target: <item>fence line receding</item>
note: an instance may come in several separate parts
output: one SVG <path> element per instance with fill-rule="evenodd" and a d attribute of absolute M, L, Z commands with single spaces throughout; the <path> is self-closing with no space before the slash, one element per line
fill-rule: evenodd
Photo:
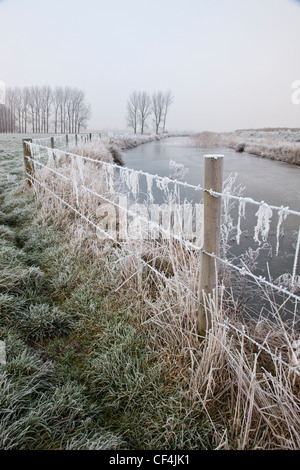
<path fill-rule="evenodd" d="M 243 279 L 248 279 L 251 286 L 261 290 L 265 298 L 275 293 L 279 307 L 288 311 L 292 320 L 292 328 L 296 331 L 298 320 L 298 303 L 300 299 L 300 281 L 298 261 L 300 248 L 300 212 L 284 206 L 276 206 L 238 194 L 227 181 L 222 186 L 222 156 L 205 156 L 205 181 L 197 186 L 178 180 L 171 176 L 160 176 L 132 169 L 102 160 L 94 153 L 90 156 L 76 154 L 76 146 L 80 143 L 101 141 L 101 135 L 82 135 L 62 136 L 55 141 L 51 138 L 24 140 L 24 156 L 26 176 L 30 184 L 69 209 L 93 228 L 98 238 L 110 240 L 130 256 L 134 257 L 155 276 L 175 293 L 181 288 L 182 293 L 199 304 L 200 331 L 209 329 L 211 321 L 209 317 L 209 300 L 214 294 L 218 285 L 217 278 L 226 273 L 227 279 L 238 275 L 240 288 Z M 142 239 L 154 246 L 162 245 L 182 251 L 183 261 L 191 254 L 199 260 L 193 267 L 195 280 L 192 289 L 173 268 L 172 275 L 158 268 L 153 261 L 145 258 L 129 241 Z M 288 242 L 292 261 L 288 272 L 272 274 L 272 262 L 281 256 L 281 245 L 284 241 L 284 249 Z M 272 250 L 271 256 L 265 260 L 266 269 L 263 275 L 257 267 L 260 252 Z M 224 247 L 230 241 L 235 252 L 232 256 Z M 229 320 L 224 327 L 233 328 Z M 274 357 L 280 360 L 280 356 L 270 352 Z M 249 221 L 253 227 L 249 234 Z M 248 239 L 243 236 L 246 231 Z"/>

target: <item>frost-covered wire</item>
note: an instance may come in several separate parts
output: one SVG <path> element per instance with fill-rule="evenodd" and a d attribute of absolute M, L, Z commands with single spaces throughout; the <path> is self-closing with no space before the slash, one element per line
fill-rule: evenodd
<path fill-rule="evenodd" d="M 120 209 L 125 211 L 130 215 L 135 217 L 141 221 L 150 225 L 152 228 L 156 228 L 170 237 L 178 241 L 188 249 L 196 250 L 209 256 L 226 265 L 226 266 L 235 270 L 242 276 L 247 276 L 253 279 L 259 284 L 263 284 L 270 288 L 274 289 L 280 293 L 288 296 L 300 302 L 300 297 L 286 289 L 282 286 L 278 286 L 261 276 L 256 275 L 244 267 L 240 267 L 235 265 L 226 259 L 221 258 L 212 253 L 207 252 L 197 245 L 184 239 L 170 231 L 165 229 L 160 225 L 143 217 L 136 213 L 131 211 L 91 189 L 83 185 L 79 185 L 83 190 L 87 191 L 95 196 L 100 198 L 106 202 Z M 70 178 L 39 162 L 37 163 L 55 174 L 62 177 L 67 180 L 73 182 L 72 178 Z M 78 210 L 74 208 L 64 201 L 63 202 L 80 215 L 84 217 Z M 103 231 L 95 224 L 97 229 L 106 234 L 107 232 Z M 297 245 L 299 250 L 300 237 L 299 236 Z M 295 255 L 298 256 L 298 251 Z"/>
<path fill-rule="evenodd" d="M 220 262 L 237 271 L 242 275 L 246 275 L 250 277 L 260 284 L 261 283 L 293 298 L 300 301 L 300 297 L 281 286 L 276 285 L 261 276 L 257 276 L 247 269 L 237 266 L 225 259 L 218 257 L 213 253 L 206 252 L 200 247 L 191 242 L 183 239 L 178 235 L 164 228 L 155 222 L 148 220 L 108 199 L 103 195 L 83 185 L 79 185 L 83 189 L 89 192 L 122 210 L 126 210 L 131 215 L 159 230 L 166 235 L 175 239 L 187 248 L 200 251 L 214 258 Z M 113 169 L 123 170 L 125 177 L 123 177 L 131 187 L 136 197 L 138 190 L 138 175 L 142 174 L 146 176 L 148 189 L 152 187 L 153 180 L 158 178 L 161 189 L 165 189 L 170 182 L 179 184 L 199 190 L 199 187 L 172 180 L 166 177 L 160 177 L 143 172 L 126 168 L 124 169 L 115 164 L 101 161 L 88 157 L 78 155 L 30 143 L 28 143 L 32 149 L 33 153 L 41 147 L 48 152 L 48 155 L 52 155 L 52 153 L 67 154 L 72 157 L 72 163 L 75 159 L 81 159 L 95 163 L 104 165 L 108 173 L 108 181 L 110 181 L 110 189 L 113 190 Z M 241 231 L 240 228 L 240 219 L 245 216 L 245 206 L 246 202 L 251 202 L 260 205 L 256 214 L 257 218 L 257 224 L 255 228 L 254 239 L 259 242 L 259 233 L 265 241 L 270 227 L 270 219 L 272 215 L 272 207 L 264 203 L 258 203 L 249 198 L 243 198 L 239 196 L 234 196 L 239 202 L 239 210 L 238 233 L 237 238 L 239 239 Z M 277 229 L 277 237 L 279 236 L 280 231 L 280 227 L 284 218 L 290 213 L 297 214 L 297 211 L 291 211 L 287 208 L 281 207 L 279 213 L 279 219 Z M 70 178 L 43 164 L 37 158 L 27 157 L 36 163 L 63 178 L 74 182 L 74 177 Z M 294 283 L 296 276 L 297 261 L 299 256 L 300 236 L 300 228 L 296 248 L 292 278 Z M 221 193 L 213 193 L 227 197 L 232 195 Z M 78 200 L 78 186 L 76 182 L 76 195 Z M 278 246 L 279 242 L 277 238 L 277 242 L 276 252 L 278 252 Z"/>
<path fill-rule="evenodd" d="M 292 274 L 292 285 L 294 285 L 296 277 L 296 272 L 298 261 L 299 254 L 300 248 L 300 228 L 299 226 L 298 236 L 296 244 L 296 249 L 295 253 L 293 269 Z"/>
<path fill-rule="evenodd" d="M 53 191 L 45 185 L 28 173 L 26 171 L 26 176 L 32 181 L 40 186 L 47 191 L 53 196 L 70 209 L 82 218 L 89 224 L 108 238 L 113 242 L 118 245 L 128 253 L 133 256 L 137 259 L 143 264 L 147 267 L 159 277 L 172 286 L 175 292 L 177 292 L 178 286 L 177 284 L 173 282 L 170 278 L 166 277 L 163 273 L 159 271 L 144 260 L 136 253 L 128 248 L 123 244 L 112 236 L 107 232 L 103 230 L 96 224 L 66 201 L 59 196 Z M 181 283 L 183 287 L 188 288 L 182 283 Z"/>
<path fill-rule="evenodd" d="M 40 145 L 35 144 L 30 142 L 26 142 L 34 154 L 38 149 L 54 151 L 59 154 L 66 155 L 73 157 L 80 158 L 87 161 L 108 167 L 114 168 L 124 172 L 128 172 L 128 174 L 141 175 L 145 176 L 147 178 L 155 180 L 159 182 L 161 189 L 166 188 L 168 184 L 176 184 L 185 188 L 192 189 L 199 191 L 204 190 L 200 185 L 196 186 L 188 183 L 177 180 L 172 179 L 168 177 L 162 177 L 156 174 L 157 175 L 150 174 L 141 170 L 136 170 L 128 168 L 124 168 L 114 163 L 107 162 L 100 160 L 94 159 L 90 157 L 85 156 L 71 153 L 65 150 L 59 149 L 53 149 L 46 146 Z M 38 157 L 38 153 L 36 156 Z M 135 178 L 135 176 L 131 178 Z"/>
<path fill-rule="evenodd" d="M 239 242 L 241 231 L 241 219 L 245 217 L 245 208 L 248 203 L 259 207 L 256 213 L 257 221 L 254 232 L 254 240 L 260 244 L 260 236 L 262 241 L 266 241 L 270 228 L 270 222 L 274 211 L 278 211 L 278 220 L 276 234 L 277 238 L 276 253 L 278 255 L 280 233 L 282 224 L 288 215 L 300 216 L 300 212 L 291 210 L 287 207 L 270 206 L 263 201 L 259 202 L 247 197 L 236 196 L 232 194 L 217 192 L 169 178 L 127 168 L 123 168 L 118 165 L 75 154 L 62 150 L 54 149 L 35 143 L 27 143 L 32 151 L 32 155 L 38 156 L 40 150 L 47 151 L 48 155 L 69 155 L 72 159 L 72 165 L 79 159 L 101 165 L 106 169 L 105 173 L 110 189 L 113 189 L 114 169 L 121 173 L 121 181 L 126 182 L 136 198 L 139 190 L 139 175 L 145 176 L 148 190 L 151 195 L 153 181 L 158 182 L 157 186 L 165 191 L 170 183 L 197 191 L 201 190 L 217 197 L 230 198 L 239 202 L 238 211 L 237 242 Z M 78 204 L 78 188 L 83 190 L 122 210 L 157 229 L 178 241 L 187 248 L 203 253 L 219 262 L 236 271 L 241 275 L 250 277 L 261 286 L 263 285 L 285 295 L 296 302 L 300 301 L 300 296 L 292 292 L 281 285 L 276 285 L 264 277 L 256 275 L 246 268 L 238 266 L 227 260 L 206 251 L 201 247 L 184 239 L 171 231 L 167 230 L 155 222 L 149 220 L 130 210 L 92 189 L 76 182 L 76 195 Z M 109 233 L 102 229 L 85 215 L 29 173 L 25 174 L 32 182 L 36 183 L 102 234 L 123 249 L 131 256 L 133 256 L 153 272 L 177 292 L 178 285 L 144 260 L 143 258 L 116 239 Z M 246 334 L 245 330 L 241 331 L 228 320 L 220 325 L 235 330 L 238 334 L 242 335 L 262 350 L 266 352 L 275 360 L 283 364 L 296 374 L 300 375 L 299 368 L 290 365 L 278 356 Z M 73 183 L 76 179 L 76 170 L 73 176 L 69 177 L 50 167 L 33 157 L 27 157 L 40 166 Z M 296 244 L 294 261 L 291 279 L 291 286 L 295 284 L 298 260 L 300 249 L 300 226 Z M 189 290 L 183 283 L 179 282 L 182 287 Z"/>
<path fill-rule="evenodd" d="M 81 159 L 106 166 L 110 166 L 119 170 L 137 174 L 159 181 L 162 188 L 166 187 L 169 184 L 174 184 L 197 191 L 204 191 L 216 197 L 229 198 L 241 202 L 247 203 L 258 206 L 263 206 L 279 212 L 284 211 L 285 214 L 300 216 L 300 211 L 293 210 L 288 207 L 271 205 L 268 204 L 263 201 L 257 201 L 249 197 L 237 196 L 233 194 L 218 192 L 214 191 L 211 189 L 204 188 L 200 185 L 192 185 L 192 184 L 167 177 L 162 177 L 156 174 L 157 175 L 150 174 L 141 170 L 135 170 L 128 168 L 124 168 L 114 163 L 106 162 L 81 155 L 71 153 L 65 150 L 54 149 L 59 153 L 81 158 Z M 43 150 L 54 150 L 48 147 L 29 142 L 26 143 L 33 151 L 39 148 Z"/>
<path fill-rule="evenodd" d="M 103 194 L 100 194 L 84 185 L 80 184 L 79 187 L 84 190 L 117 208 L 122 210 L 139 220 L 149 225 L 150 227 L 158 230 L 165 234 L 166 236 L 174 239 L 178 241 L 188 249 L 202 251 L 200 247 L 184 239 L 171 231 L 166 229 L 157 223 L 151 220 L 145 218 L 135 212 L 131 211 L 123 206 L 119 205 L 114 201 L 105 197 Z M 29 156 L 28 158 L 44 168 L 70 182 L 74 183 L 73 179 L 36 160 Z"/>
<path fill-rule="evenodd" d="M 282 286 L 278 286 L 267 280 L 265 277 L 256 275 L 244 267 L 240 267 L 235 265 L 226 259 L 221 258 L 213 253 L 210 253 L 202 249 L 199 249 L 208 256 L 213 258 L 217 261 L 226 265 L 227 267 L 232 268 L 237 271 L 241 275 L 250 277 L 260 284 L 263 284 L 270 288 L 276 289 L 279 293 L 287 295 L 297 301 L 300 301 L 300 296 L 294 294 Z"/>

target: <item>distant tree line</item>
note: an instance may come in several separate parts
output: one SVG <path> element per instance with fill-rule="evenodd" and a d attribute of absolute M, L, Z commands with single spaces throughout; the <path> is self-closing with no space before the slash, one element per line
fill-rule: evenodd
<path fill-rule="evenodd" d="M 129 97 L 127 103 L 127 125 L 132 129 L 135 134 L 140 130 L 140 134 L 144 134 L 146 128 L 149 127 L 149 122 L 152 120 L 156 134 L 163 133 L 166 131 L 166 121 L 170 105 L 174 102 L 174 98 L 171 91 L 165 91 L 167 92 L 159 91 L 155 92 L 151 95 L 145 91 L 133 91 Z"/>
<path fill-rule="evenodd" d="M 5 104 L 0 104 L 0 132 L 17 133 L 25 133 L 29 132 L 36 133 L 78 133 L 86 127 L 91 114 L 91 109 L 86 100 L 84 91 L 74 88 L 67 87 L 33 86 L 31 87 L 17 88 L 7 88 L 5 96 Z"/>

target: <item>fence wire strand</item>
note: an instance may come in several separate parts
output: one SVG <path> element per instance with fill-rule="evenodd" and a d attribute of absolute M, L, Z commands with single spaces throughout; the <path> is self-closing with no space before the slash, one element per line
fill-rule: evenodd
<path fill-rule="evenodd" d="M 233 194 L 222 192 L 217 192 L 177 180 L 127 168 L 123 168 L 116 164 L 103 161 L 93 158 L 68 152 L 68 150 L 54 149 L 40 144 L 38 140 L 26 143 L 32 154 L 27 158 L 42 168 L 74 184 L 74 179 L 61 173 L 55 169 L 40 161 L 42 152 L 57 156 L 66 155 L 72 158 L 73 164 L 77 159 L 99 165 L 107 169 L 106 176 L 113 178 L 115 169 L 123 174 L 123 181 L 131 181 L 132 185 L 137 189 L 139 175 L 143 175 L 147 179 L 147 183 L 150 188 L 154 180 L 163 191 L 171 184 L 197 191 L 207 192 L 214 196 L 233 200 L 239 202 L 239 210 L 238 231 L 240 231 L 240 218 L 244 215 L 246 203 L 259 207 L 257 214 L 258 221 L 256 229 L 262 233 L 273 212 L 269 211 L 277 211 L 279 215 L 276 233 L 277 237 L 277 244 L 276 251 L 278 253 L 280 228 L 283 221 L 288 215 L 300 216 L 300 212 L 283 206 L 268 205 L 264 201 L 260 202 L 248 197 L 237 196 Z M 290 299 L 294 300 L 296 309 L 300 296 L 281 285 L 277 285 L 262 276 L 256 276 L 249 268 L 238 266 L 226 259 L 206 251 L 201 247 L 164 228 L 160 225 L 130 210 L 92 189 L 76 181 L 76 191 L 81 189 L 108 203 L 156 229 L 177 241 L 188 250 L 194 250 L 203 253 L 229 268 L 235 270 L 239 275 L 249 277 L 259 285 L 263 285 L 267 288 L 273 289 L 286 296 L 285 302 Z M 129 256 L 133 256 L 160 278 L 176 293 L 178 284 L 151 265 L 140 256 L 95 223 L 71 204 L 66 201 L 31 174 L 26 172 L 27 179 L 42 188 L 84 220 L 103 235 L 127 252 Z M 243 331 L 239 330 L 229 320 L 219 325 L 227 329 L 231 329 L 256 345 L 259 349 L 268 353 L 273 359 L 287 367 L 293 372 L 300 376 L 299 367 L 293 367 L 276 354 L 272 353 L 268 348 L 257 342 Z M 295 283 L 300 247 L 300 227 L 299 225 L 298 236 L 295 247 L 295 253 L 292 274 L 292 287 Z M 184 283 L 179 283 L 184 290 L 196 300 L 195 296 Z"/>
<path fill-rule="evenodd" d="M 148 224 L 164 233 L 168 236 L 175 239 L 188 249 L 195 250 L 205 254 L 237 272 L 243 276 L 248 276 L 260 284 L 263 284 L 267 287 L 271 288 L 300 302 L 300 296 L 286 289 L 282 286 L 277 285 L 262 276 L 257 276 L 245 267 L 240 267 L 232 263 L 226 259 L 222 258 L 214 253 L 209 253 L 193 243 L 186 240 L 170 231 L 165 229 L 160 225 L 143 217 L 138 214 L 131 211 L 91 189 L 81 184 L 78 184 L 82 189 L 89 192 L 95 196 L 135 217 L 141 221 Z M 175 183 L 197 190 L 202 190 L 201 186 L 196 186 L 172 180 L 166 177 L 159 177 L 140 171 L 131 170 L 126 168 L 126 171 L 134 172 L 134 174 L 141 174 L 155 178 L 166 183 Z M 81 158 L 86 161 L 103 165 L 107 168 L 115 168 L 119 170 L 122 168 L 118 165 L 93 159 L 89 157 L 78 155 L 64 151 L 60 151 L 63 155 L 67 155 L 74 158 Z M 224 193 L 209 192 L 218 197 L 233 197 L 235 200 L 249 202 L 253 204 L 263 206 L 264 202 L 259 203 L 250 198 L 245 198 Z M 66 176 L 50 167 L 31 157 L 27 157 L 31 160 L 46 169 L 63 178 L 72 182 L 72 178 Z M 296 276 L 297 261 L 299 254 L 300 236 L 300 227 L 297 241 L 292 278 L 293 284 Z M 300 212 L 294 211 L 286 208 L 275 206 L 267 206 L 280 211 L 284 210 L 286 214 L 299 215 L 300 217 Z M 30 144 L 30 146 L 38 147 L 48 151 L 54 151 L 53 149 L 35 144 Z"/>

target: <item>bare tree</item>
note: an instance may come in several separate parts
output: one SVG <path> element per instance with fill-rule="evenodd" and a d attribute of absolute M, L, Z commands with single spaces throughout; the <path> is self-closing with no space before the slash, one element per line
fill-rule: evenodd
<path fill-rule="evenodd" d="M 50 86 L 44 86 L 41 91 L 42 95 L 42 105 L 43 125 L 43 132 L 47 133 L 49 132 L 49 128 L 51 109 L 53 101 L 53 94 L 52 90 Z"/>
<path fill-rule="evenodd" d="M 54 110 L 54 123 L 55 133 L 58 133 L 59 129 L 61 134 L 65 132 L 65 117 L 66 97 L 66 93 L 64 88 L 60 87 L 56 87 L 53 94 Z"/>
<path fill-rule="evenodd" d="M 29 118 L 29 105 L 30 95 L 29 90 L 26 86 L 22 91 L 22 132 L 27 132 L 27 125 Z"/>
<path fill-rule="evenodd" d="M 62 98 L 63 90 L 62 92 L 62 87 L 58 87 L 58 86 L 54 89 L 53 94 L 53 102 L 54 118 L 54 122 L 53 120 L 54 126 L 54 131 L 56 135 L 58 132 L 58 122 L 59 115 L 60 105 Z"/>
<path fill-rule="evenodd" d="M 154 92 L 152 95 L 152 109 L 154 116 L 155 131 L 157 135 L 159 132 L 159 128 L 163 119 L 165 102 L 164 93 L 161 91 L 157 91 L 159 92 Z"/>
<path fill-rule="evenodd" d="M 165 133 L 166 129 L 166 122 L 168 111 L 170 106 L 174 101 L 174 97 L 171 91 L 170 90 L 164 93 L 164 102 L 163 121 L 163 133 Z"/>
<path fill-rule="evenodd" d="M 77 120 L 76 118 L 77 124 L 77 132 L 80 133 L 81 129 L 82 128 L 86 129 L 88 119 L 90 119 L 91 113 L 91 109 L 90 104 L 87 104 L 83 102 L 82 101 L 78 109 L 77 116 Z"/>
<path fill-rule="evenodd" d="M 41 88 L 37 86 L 35 86 L 31 88 L 31 92 L 32 94 L 31 99 L 33 103 L 34 109 L 35 129 L 36 134 L 37 133 L 41 133 L 42 115 L 42 97 Z"/>
<path fill-rule="evenodd" d="M 8 88 L 6 92 L 6 97 L 5 104 L 0 104 L 0 132 L 27 132 L 30 122 L 33 133 L 47 133 L 51 132 L 51 127 L 54 128 L 55 134 L 59 132 L 63 133 L 67 132 L 71 133 L 80 132 L 80 129 L 86 128 L 87 122 L 91 115 L 91 107 L 86 101 L 85 95 L 84 91 L 68 87 L 57 87 L 53 90 L 50 86 L 34 86 L 22 88 Z"/>
<path fill-rule="evenodd" d="M 85 95 L 84 91 L 75 88 L 71 90 L 70 98 L 68 104 L 68 112 L 69 128 L 70 132 L 77 132 L 79 121 L 80 114 L 83 115 L 87 113 L 88 116 L 91 112 L 86 109 L 83 111 L 85 104 Z"/>
<path fill-rule="evenodd" d="M 67 118 L 67 129 L 69 133 L 73 133 L 74 132 L 73 128 L 74 129 L 73 121 L 74 121 L 73 117 L 74 109 L 74 102 L 77 90 L 76 89 L 72 89 L 71 91 L 70 89 L 67 98 L 66 106 Z"/>
<path fill-rule="evenodd" d="M 77 88 L 72 89 L 69 87 L 62 88 L 57 86 L 53 93 L 53 100 L 54 128 L 56 134 L 59 128 L 61 133 L 67 132 L 72 133 L 79 133 L 81 128 L 85 128 L 90 117 L 91 113 L 91 109 L 90 105 L 86 103 L 85 95 L 84 91 L 76 89 Z"/>
<path fill-rule="evenodd" d="M 15 92 L 13 88 L 9 87 L 6 92 L 6 126 L 7 132 L 13 133 L 16 132 L 16 107 Z"/>
<path fill-rule="evenodd" d="M 6 106 L 2 103 L 0 103 L 0 131 L 1 133 L 6 132 Z"/>
<path fill-rule="evenodd" d="M 14 99 L 15 113 L 16 119 L 18 123 L 18 132 L 21 132 L 22 124 L 21 125 L 22 119 L 22 93 L 23 93 L 21 88 L 14 88 L 13 93 L 14 91 Z"/>
<path fill-rule="evenodd" d="M 6 132 L 4 133 L 11 132 L 10 127 L 10 110 L 6 104 L 0 104 L 0 132 Z"/>
<path fill-rule="evenodd" d="M 64 133 L 69 132 L 69 110 L 71 106 L 72 100 L 73 90 L 69 87 L 65 87 L 63 97 L 63 126 L 64 130 L 63 131 Z"/>
<path fill-rule="evenodd" d="M 161 91 L 156 91 L 150 96 L 146 91 L 140 92 L 135 91 L 131 93 L 127 102 L 127 125 L 132 128 L 135 134 L 137 133 L 137 127 L 139 123 L 141 126 L 141 134 L 144 133 L 148 118 L 153 113 L 155 129 L 156 134 L 158 134 L 161 128 L 163 133 L 166 131 L 166 125 L 167 117 L 170 105 L 174 102 L 174 96 L 170 90 L 165 92 Z"/>
<path fill-rule="evenodd" d="M 31 86 L 29 89 L 28 87 L 28 98 L 30 114 L 30 119 L 32 127 L 32 132 L 35 133 L 35 105 L 34 103 L 33 90 Z"/>
<path fill-rule="evenodd" d="M 151 98 L 148 93 L 144 91 L 145 92 L 139 92 L 138 95 L 138 113 L 139 111 L 138 118 L 139 119 L 141 126 L 141 135 L 142 133 L 143 135 L 146 124 L 146 122 L 148 118 L 151 113 Z"/>
<path fill-rule="evenodd" d="M 134 134 L 138 133 L 137 132 L 137 128 L 139 111 L 139 99 L 138 94 L 135 90 L 130 96 L 127 102 L 127 122 L 128 126 L 133 128 Z"/>

